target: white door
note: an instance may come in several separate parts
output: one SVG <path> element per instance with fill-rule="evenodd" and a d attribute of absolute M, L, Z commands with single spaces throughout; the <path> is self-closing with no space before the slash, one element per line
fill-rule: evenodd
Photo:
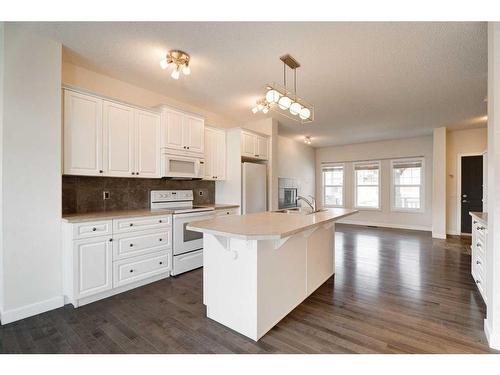
<path fill-rule="evenodd" d="M 88 239 L 74 241 L 74 259 L 75 268 L 74 273 L 76 289 L 76 298 L 82 298 L 106 291 L 112 288 L 112 246 L 111 237 L 97 237 Z"/>
<path fill-rule="evenodd" d="M 215 165 L 214 160 L 215 162 L 214 153 L 216 152 L 215 135 L 215 130 L 210 128 L 205 128 L 205 136 L 204 140 L 205 144 L 204 150 L 205 154 L 205 169 L 204 167 L 205 174 L 204 179 L 209 180 L 213 180 L 215 176 Z"/>
<path fill-rule="evenodd" d="M 173 149 L 184 150 L 183 134 L 184 120 L 185 115 L 180 112 L 169 110 L 165 113 L 164 135 L 163 133 L 164 138 L 162 147 L 165 147 Z"/>
<path fill-rule="evenodd" d="M 267 160 L 268 158 L 268 138 L 266 137 L 261 136 L 257 136 L 257 147 L 256 156 L 260 159 Z"/>
<path fill-rule="evenodd" d="M 135 115 L 136 141 L 135 148 L 136 152 L 135 163 L 135 173 L 137 177 L 152 178 L 160 177 L 160 147 L 159 143 L 160 125 L 160 116 L 150 112 L 140 110 L 136 110 Z"/>
<path fill-rule="evenodd" d="M 131 177 L 135 172 L 135 154 L 134 115 L 135 109 L 131 107 L 108 101 L 103 101 L 103 124 L 104 136 L 103 155 L 104 153 L 103 164 L 104 174 L 108 176 L 117 177 Z"/>
<path fill-rule="evenodd" d="M 255 157 L 256 151 L 256 136 L 253 134 L 245 132 L 241 132 L 242 152 L 242 156 L 251 157 Z"/>
<path fill-rule="evenodd" d="M 102 100 L 92 96 L 65 90 L 64 95 L 64 174 L 73 175 L 100 175 L 103 173 L 102 168 Z"/>
<path fill-rule="evenodd" d="M 214 158 L 215 172 L 216 180 L 225 180 L 226 176 L 226 135 L 224 131 L 217 131 L 214 136 L 214 141 L 215 147 Z"/>
<path fill-rule="evenodd" d="M 185 139 L 184 144 L 190 152 L 204 153 L 204 120 L 196 117 L 190 116 L 185 116 L 185 130 L 184 137 Z"/>

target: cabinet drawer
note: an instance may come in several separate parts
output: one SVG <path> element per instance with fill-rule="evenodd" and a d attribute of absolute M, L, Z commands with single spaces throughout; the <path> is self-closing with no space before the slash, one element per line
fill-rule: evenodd
<path fill-rule="evenodd" d="M 121 260 L 113 263 L 113 286 L 118 287 L 164 273 L 168 276 L 171 269 L 171 251 L 163 251 L 152 254 Z"/>
<path fill-rule="evenodd" d="M 171 227 L 171 215 L 162 215 L 160 216 L 153 216 L 141 217 L 118 219 L 113 220 L 113 233 L 116 234 L 129 232 L 134 231 L 152 229 L 167 229 Z"/>
<path fill-rule="evenodd" d="M 221 209 L 215 210 L 215 215 L 218 216 L 237 215 L 239 214 L 239 208 L 232 208 L 228 209 Z"/>
<path fill-rule="evenodd" d="M 120 234 L 113 237 L 113 261 L 156 252 L 163 250 L 167 250 L 171 249 L 171 229 L 167 229 L 163 230 L 145 231 Z"/>
<path fill-rule="evenodd" d="M 476 283 L 476 285 L 485 303 L 487 302 L 486 292 L 485 288 L 484 279 L 483 275 L 479 272 L 476 272 L 478 271 L 476 267 L 476 270 L 475 274 L 473 274 L 474 279 Z"/>
<path fill-rule="evenodd" d="M 480 256 L 484 259 L 485 257 L 485 250 L 486 252 L 485 245 L 486 242 L 485 241 L 483 237 L 475 235 L 474 241 L 473 245 L 475 249 L 475 253 Z"/>
<path fill-rule="evenodd" d="M 101 236 L 111 235 L 112 231 L 112 220 L 105 220 L 107 221 L 86 222 L 73 224 L 73 239 L 80 239 Z"/>

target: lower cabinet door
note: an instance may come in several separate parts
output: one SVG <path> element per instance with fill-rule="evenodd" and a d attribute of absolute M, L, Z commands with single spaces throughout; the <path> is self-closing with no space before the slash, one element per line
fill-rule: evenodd
<path fill-rule="evenodd" d="M 170 274 L 171 266 L 171 258 L 172 256 L 170 251 L 164 251 L 156 253 L 122 260 L 114 262 L 113 279 L 114 277 L 113 286 L 118 287 L 164 273 L 166 276 Z"/>
<path fill-rule="evenodd" d="M 106 236 L 74 241 L 74 272 L 76 292 L 76 298 L 82 298 L 106 291 L 112 288 L 112 246 L 111 237 Z"/>

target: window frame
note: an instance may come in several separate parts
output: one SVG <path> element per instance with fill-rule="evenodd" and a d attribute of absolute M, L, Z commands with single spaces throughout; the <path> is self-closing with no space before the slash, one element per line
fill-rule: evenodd
<path fill-rule="evenodd" d="M 390 198 L 391 202 L 390 204 L 391 212 L 416 213 L 425 213 L 425 180 L 425 158 L 410 158 L 406 159 L 395 159 L 391 160 L 390 165 L 391 173 L 391 185 Z M 418 186 L 420 189 L 420 208 L 416 209 L 395 207 L 395 192 L 396 188 L 394 171 L 394 165 L 403 162 L 420 162 L 421 166 L 420 185 L 396 185 L 399 186 L 407 186 L 414 187 Z"/>
<path fill-rule="evenodd" d="M 352 168 L 353 166 L 353 207 L 358 210 L 363 211 L 382 211 L 382 202 L 381 200 L 382 196 L 381 192 L 382 188 L 382 166 L 380 160 L 374 160 L 372 161 L 354 162 Z M 379 173 L 378 178 L 378 207 L 374 207 L 358 206 L 357 203 L 357 198 L 358 192 L 357 190 L 358 186 L 356 172 L 356 165 L 365 165 L 368 164 L 377 164 Z M 377 186 L 375 185 L 358 185 L 361 186 Z"/>
<path fill-rule="evenodd" d="M 322 186 L 321 184 L 322 192 L 323 206 L 330 208 L 344 208 L 346 200 L 345 197 L 345 187 L 346 183 L 345 179 L 346 175 L 345 170 L 345 163 L 329 163 L 321 166 L 321 170 Z M 334 168 L 336 167 L 342 167 L 342 185 L 325 185 L 325 181 L 324 170 L 330 168 Z M 340 205 L 326 204 L 325 193 L 325 186 L 332 187 L 337 187 L 341 186 L 342 190 L 342 201 Z"/>

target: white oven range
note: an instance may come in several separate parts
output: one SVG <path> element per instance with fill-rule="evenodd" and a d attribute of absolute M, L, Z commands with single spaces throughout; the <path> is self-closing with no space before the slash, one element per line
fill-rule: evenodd
<path fill-rule="evenodd" d="M 151 193 L 151 209 L 169 209 L 173 211 L 173 225 L 172 236 L 173 258 L 171 275 L 175 276 L 193 269 L 198 268 L 203 266 L 203 234 L 198 232 L 192 231 L 185 229 L 190 222 L 209 219 L 215 217 L 214 211 L 214 207 L 196 206 L 193 205 L 193 190 L 153 190 Z"/>

